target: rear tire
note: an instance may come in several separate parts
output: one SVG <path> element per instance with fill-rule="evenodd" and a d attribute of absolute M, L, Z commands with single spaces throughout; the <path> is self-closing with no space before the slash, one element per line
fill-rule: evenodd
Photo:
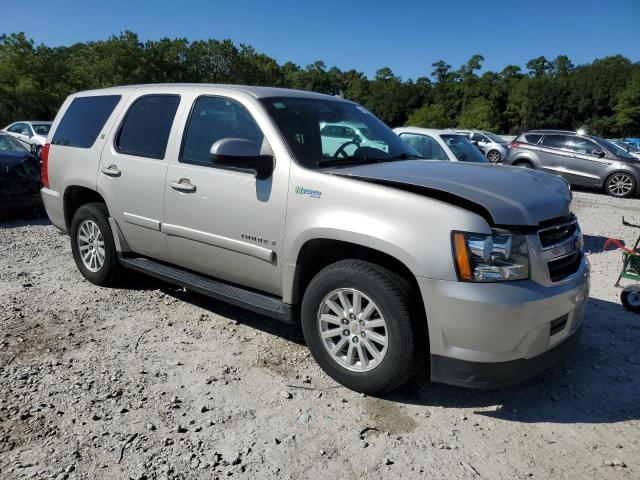
<path fill-rule="evenodd" d="M 77 210 L 73 218 L 70 231 L 72 253 L 77 266 L 84 277 L 92 283 L 101 286 L 107 286 L 114 285 L 119 280 L 122 269 L 118 261 L 114 238 L 108 220 L 108 211 L 106 205 L 99 203 L 90 203 L 82 206 Z"/>
<path fill-rule="evenodd" d="M 324 268 L 312 279 L 305 292 L 301 308 L 302 328 L 306 342 L 315 360 L 330 377 L 346 387 L 359 392 L 382 394 L 396 389 L 404 384 L 416 373 L 428 351 L 428 339 L 426 331 L 426 322 L 417 307 L 417 295 L 410 283 L 398 275 L 378 265 L 364 261 L 351 259 L 337 262 Z"/>
<path fill-rule="evenodd" d="M 605 192 L 611 196 L 621 198 L 631 198 L 635 195 L 637 183 L 635 179 L 631 174 L 624 172 L 616 172 L 608 177 L 605 182 Z"/>
<path fill-rule="evenodd" d="M 636 314 L 640 313 L 640 286 L 636 285 L 632 285 L 625 288 L 621 293 L 621 302 L 625 309 Z"/>
<path fill-rule="evenodd" d="M 534 165 L 531 162 L 527 161 L 519 161 L 515 163 L 514 162 L 514 166 L 521 167 L 519 168 L 535 169 Z"/>
<path fill-rule="evenodd" d="M 501 155 L 499 151 L 495 150 L 491 150 L 486 154 L 487 158 L 490 162 L 491 163 L 496 164 L 500 162 L 501 160 Z"/>

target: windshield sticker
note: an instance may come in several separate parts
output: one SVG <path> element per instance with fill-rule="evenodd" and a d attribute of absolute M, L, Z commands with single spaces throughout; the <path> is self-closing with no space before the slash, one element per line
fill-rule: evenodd
<path fill-rule="evenodd" d="M 321 191 L 312 189 L 308 189 L 304 187 L 299 186 L 295 186 L 295 193 L 299 195 L 307 195 L 312 198 L 320 198 L 322 193 Z"/>

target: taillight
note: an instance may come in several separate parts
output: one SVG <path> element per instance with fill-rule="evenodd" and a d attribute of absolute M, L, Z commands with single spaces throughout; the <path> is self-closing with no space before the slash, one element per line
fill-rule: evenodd
<path fill-rule="evenodd" d="M 521 143 L 514 140 L 515 141 L 511 141 L 508 145 L 508 148 L 516 148 L 521 146 Z"/>
<path fill-rule="evenodd" d="M 49 188 L 48 165 L 48 160 L 50 144 L 48 143 L 44 145 L 41 154 L 41 180 L 43 188 Z"/>

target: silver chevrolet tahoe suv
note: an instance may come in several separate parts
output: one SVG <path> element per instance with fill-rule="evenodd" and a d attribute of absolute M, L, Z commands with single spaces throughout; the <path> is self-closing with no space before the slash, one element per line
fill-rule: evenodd
<path fill-rule="evenodd" d="M 564 180 L 548 174 L 512 167 L 427 161 L 360 104 L 316 93 L 261 87 L 174 84 L 118 87 L 72 94 L 58 112 L 43 152 L 42 197 L 52 224 L 70 235 L 74 260 L 84 277 L 99 286 L 115 285 L 124 269 L 135 270 L 285 322 L 299 323 L 313 356 L 328 375 L 351 389 L 369 393 L 390 391 L 409 381 L 418 370 L 427 368 L 433 381 L 476 387 L 502 386 L 529 378 L 553 365 L 577 340 L 588 296 L 588 269 L 578 225 L 570 210 L 571 194 Z M 326 124 L 348 126 L 355 134 L 338 144 L 322 135 Z M 364 130 L 375 143 L 359 137 Z"/>

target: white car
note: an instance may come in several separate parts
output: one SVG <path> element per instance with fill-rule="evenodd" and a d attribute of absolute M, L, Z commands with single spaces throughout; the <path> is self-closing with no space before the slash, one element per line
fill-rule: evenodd
<path fill-rule="evenodd" d="M 42 121 L 19 121 L 11 124 L 2 130 L 4 132 L 10 135 L 22 143 L 26 147 L 33 150 L 40 159 L 41 156 L 41 152 L 52 124 L 52 122 Z"/>
<path fill-rule="evenodd" d="M 463 134 L 453 132 L 449 130 L 442 130 L 412 127 L 401 127 L 393 130 L 398 135 L 424 158 L 430 160 L 437 160 L 459 162 L 489 163 L 489 161 L 475 145 L 471 143 L 467 137 Z"/>

